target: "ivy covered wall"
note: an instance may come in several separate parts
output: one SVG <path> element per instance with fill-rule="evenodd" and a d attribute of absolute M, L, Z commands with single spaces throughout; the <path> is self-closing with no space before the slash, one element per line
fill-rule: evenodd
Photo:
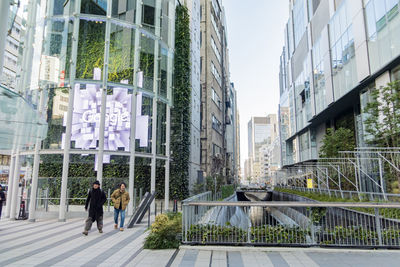
<path fill-rule="evenodd" d="M 175 59 L 174 66 L 175 70 L 174 87 L 174 97 L 173 108 L 171 112 L 171 156 L 172 160 L 171 164 L 170 183 L 170 197 L 173 199 L 183 199 L 189 196 L 189 168 L 190 146 L 191 98 L 191 86 L 190 82 L 191 74 L 190 47 L 190 19 L 188 11 L 185 6 L 178 5 L 176 9 L 175 36 Z"/>

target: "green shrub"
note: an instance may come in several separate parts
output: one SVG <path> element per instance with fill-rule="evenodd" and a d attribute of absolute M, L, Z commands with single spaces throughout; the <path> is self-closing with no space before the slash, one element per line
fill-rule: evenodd
<path fill-rule="evenodd" d="M 169 249 L 178 248 L 180 244 L 180 240 L 178 239 L 178 235 L 182 230 L 182 217 L 181 213 L 169 213 L 157 215 L 155 221 L 151 226 L 151 231 L 145 241 L 144 246 L 145 249 Z"/>
<path fill-rule="evenodd" d="M 225 185 L 221 187 L 222 197 L 222 199 L 224 199 L 232 195 L 233 193 L 234 195 L 235 190 L 235 186 L 232 184 L 228 185 Z"/>

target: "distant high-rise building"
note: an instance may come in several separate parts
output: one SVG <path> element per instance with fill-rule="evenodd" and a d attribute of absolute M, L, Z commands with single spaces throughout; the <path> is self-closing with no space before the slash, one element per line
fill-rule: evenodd
<path fill-rule="evenodd" d="M 252 117 L 248 124 L 248 156 L 251 162 L 250 175 L 255 181 L 257 181 L 264 177 L 262 170 L 263 168 L 262 153 L 267 150 L 269 146 L 273 143 L 277 135 L 277 119 L 275 114 L 271 114 L 266 117 Z"/>

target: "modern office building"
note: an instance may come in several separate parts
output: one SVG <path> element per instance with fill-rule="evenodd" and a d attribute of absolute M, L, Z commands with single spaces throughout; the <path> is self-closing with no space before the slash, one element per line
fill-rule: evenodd
<path fill-rule="evenodd" d="M 277 117 L 275 114 L 271 114 L 266 117 L 252 117 L 248 123 L 248 156 L 250 163 L 250 168 L 248 168 L 248 177 L 252 177 L 253 181 L 260 181 L 260 179 L 264 177 L 263 168 L 264 164 L 264 155 L 261 149 L 262 147 L 265 153 L 278 135 Z"/>
<path fill-rule="evenodd" d="M 230 102 L 228 98 L 230 94 L 229 67 L 227 43 L 227 30 L 225 18 L 225 12 L 220 0 L 201 0 L 201 33 L 200 37 L 201 47 L 201 86 L 202 90 L 201 99 L 201 165 L 205 176 L 223 175 L 226 179 L 230 173 L 229 167 L 227 163 L 229 156 L 227 151 L 226 128 L 228 121 L 227 111 L 229 108 Z"/>
<path fill-rule="evenodd" d="M 400 27 L 399 0 L 322 0 L 316 1 L 290 0 L 290 15 L 285 31 L 285 46 L 281 57 L 280 80 L 280 100 L 279 115 L 282 159 L 280 163 L 284 166 L 317 159 L 323 137 L 328 127 L 344 127 L 354 130 L 357 146 L 365 146 L 364 110 L 371 90 L 385 85 L 389 82 L 400 79 Z"/>
<path fill-rule="evenodd" d="M 26 45 L 33 48 L 32 59 L 38 56 L 40 63 L 39 72 L 32 72 L 31 86 L 37 85 L 40 89 L 39 111 L 47 118 L 48 130 L 46 137 L 42 142 L 38 140 L 33 148 L 12 154 L 11 166 L 15 166 L 15 173 L 19 173 L 21 162 L 32 166 L 30 200 L 36 200 L 44 188 L 49 188 L 48 195 L 58 207 L 56 214 L 60 220 L 66 220 L 68 199 L 85 194 L 93 181 L 100 180 L 105 191 L 112 190 L 120 182 L 125 181 L 132 196 L 134 187 L 156 192 L 168 199 L 170 150 L 169 151 L 170 111 L 172 103 L 172 83 L 174 50 L 175 0 L 89 0 L 73 1 L 35 0 L 33 14 L 40 13 L 37 19 L 44 27 L 35 27 L 35 38 Z M 15 217 L 17 204 L 17 191 L 13 189 L 8 216 Z M 29 216 L 33 221 L 42 212 L 39 206 L 35 206 L 36 201 L 30 201 Z M 134 210 L 132 200 L 128 211 Z M 169 201 L 164 201 L 167 209 Z M 10 179 L 15 184 L 19 181 Z"/>

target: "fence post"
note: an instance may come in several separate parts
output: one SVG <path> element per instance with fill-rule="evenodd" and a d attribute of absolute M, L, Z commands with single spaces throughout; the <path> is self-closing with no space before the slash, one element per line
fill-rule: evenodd
<path fill-rule="evenodd" d="M 48 212 L 48 204 L 49 198 L 48 200 L 49 196 L 49 188 L 46 189 L 45 198 L 45 211 Z"/>
<path fill-rule="evenodd" d="M 66 196 L 67 211 L 68 213 L 69 209 L 69 197 L 70 193 L 68 192 L 70 191 L 68 188 Z"/>
<path fill-rule="evenodd" d="M 385 192 L 384 185 L 383 173 L 382 162 L 381 158 L 377 159 L 379 160 L 379 168 L 380 182 L 381 190 L 383 194 L 384 200 L 387 201 L 387 197 Z"/>
<path fill-rule="evenodd" d="M 143 189 L 141 188 L 140 187 L 139 194 L 139 204 L 141 202 L 143 193 Z"/>
<path fill-rule="evenodd" d="M 383 245 L 382 238 L 381 228 L 381 224 L 379 216 L 379 208 L 375 208 L 375 216 L 376 228 L 378 235 L 378 239 L 380 247 L 381 246 Z"/>
<path fill-rule="evenodd" d="M 110 212 L 110 202 L 111 190 L 109 187 L 108 191 L 107 204 L 108 208 L 108 212 Z"/>
<path fill-rule="evenodd" d="M 188 226 L 187 223 L 188 223 L 187 220 L 188 206 L 184 204 L 183 203 L 182 217 L 183 225 L 182 229 L 183 231 L 182 236 L 183 234 L 183 238 L 185 241 L 186 244 L 188 242 L 187 237 Z"/>
<path fill-rule="evenodd" d="M 249 243 L 250 245 L 251 241 L 251 225 L 250 210 L 250 206 L 246 208 L 248 209 L 247 211 L 247 215 L 249 219 L 248 229 L 247 234 L 247 243 Z"/>

